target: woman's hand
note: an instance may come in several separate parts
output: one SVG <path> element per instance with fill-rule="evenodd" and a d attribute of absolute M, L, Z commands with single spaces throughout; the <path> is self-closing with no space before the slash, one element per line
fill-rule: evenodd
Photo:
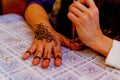
<path fill-rule="evenodd" d="M 47 68 L 49 66 L 50 60 L 52 56 L 53 53 L 54 57 L 54 65 L 56 66 L 60 66 L 62 63 L 62 53 L 60 47 L 62 45 L 63 45 L 75 50 L 79 50 L 81 45 L 82 44 L 71 43 L 71 41 L 62 35 L 58 33 L 53 30 L 50 30 L 47 28 L 48 26 L 44 24 L 37 24 L 36 26 L 37 28 L 35 32 L 35 38 L 33 43 L 26 53 L 22 56 L 23 61 L 24 60 L 28 59 L 31 55 L 34 55 L 34 57 L 32 61 L 32 64 L 36 66 L 37 65 L 39 64 L 41 59 L 42 59 L 41 67 L 43 68 Z"/>

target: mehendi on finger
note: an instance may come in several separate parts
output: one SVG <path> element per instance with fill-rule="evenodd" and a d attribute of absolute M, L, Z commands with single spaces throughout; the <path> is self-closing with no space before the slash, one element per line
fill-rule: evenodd
<path fill-rule="evenodd" d="M 50 58 L 43 58 L 43 60 L 48 60 L 50 63 Z"/>
<path fill-rule="evenodd" d="M 62 57 L 59 55 L 58 55 L 54 58 L 57 59 L 58 58 L 62 60 Z"/>
<path fill-rule="evenodd" d="M 30 54 L 29 55 L 33 54 L 29 51 L 27 51 L 25 52 Z"/>
<path fill-rule="evenodd" d="M 72 40 L 70 40 L 70 44 L 74 44 L 75 42 Z"/>
<path fill-rule="evenodd" d="M 44 55 L 43 60 L 49 60 L 50 63 L 50 58 L 48 58 L 48 54 L 50 53 L 44 53 L 43 57 Z"/>
<path fill-rule="evenodd" d="M 40 54 L 35 54 L 34 57 L 35 58 L 41 59 L 42 58 L 38 55 Z"/>
<path fill-rule="evenodd" d="M 55 36 L 54 36 L 47 30 L 47 26 L 42 23 L 41 24 L 37 24 L 35 25 L 39 28 L 35 31 L 35 38 L 39 40 L 43 40 L 42 41 L 44 40 L 48 43 L 54 41 L 57 45 L 57 41 L 55 40 Z"/>

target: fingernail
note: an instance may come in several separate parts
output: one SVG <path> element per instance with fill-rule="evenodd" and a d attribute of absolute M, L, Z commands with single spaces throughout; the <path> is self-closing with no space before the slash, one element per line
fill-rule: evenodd
<path fill-rule="evenodd" d="M 35 66 L 39 64 L 40 62 L 41 61 L 37 58 L 35 59 L 33 59 L 32 64 Z"/>
<path fill-rule="evenodd" d="M 22 60 L 26 60 L 26 56 L 24 54 L 22 57 Z"/>
<path fill-rule="evenodd" d="M 47 69 L 49 65 L 49 61 L 45 60 L 43 60 L 41 64 L 41 67 L 45 69 L 46 67 Z"/>
<path fill-rule="evenodd" d="M 60 58 L 56 58 L 54 64 L 57 68 L 58 67 L 62 64 L 62 62 Z"/>

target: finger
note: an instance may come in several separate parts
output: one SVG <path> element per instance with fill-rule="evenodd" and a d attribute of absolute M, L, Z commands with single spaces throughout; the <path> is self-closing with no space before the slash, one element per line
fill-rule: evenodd
<path fill-rule="evenodd" d="M 80 50 L 81 46 L 81 44 L 77 43 L 74 42 L 70 40 L 63 36 L 62 37 L 62 42 L 65 46 L 70 48 L 74 50 Z"/>
<path fill-rule="evenodd" d="M 29 58 L 35 51 L 37 47 L 36 44 L 34 44 L 27 50 L 29 51 L 26 51 L 24 55 L 22 57 L 23 60 L 25 60 Z"/>
<path fill-rule="evenodd" d="M 84 4 L 79 1 L 77 1 L 74 3 L 74 7 L 75 7 L 81 11 L 83 12 L 87 12 L 88 11 L 88 7 Z"/>
<path fill-rule="evenodd" d="M 78 17 L 71 12 L 68 12 L 68 15 L 67 15 L 70 20 L 75 24 L 77 24 L 77 20 L 78 22 L 79 20 Z M 79 22 L 79 23 L 80 23 L 81 22 Z"/>
<path fill-rule="evenodd" d="M 41 65 L 42 68 L 48 68 L 50 61 L 52 54 L 51 56 L 52 51 L 51 53 L 51 47 L 45 47 L 43 58 Z"/>
<path fill-rule="evenodd" d="M 76 0 L 83 4 L 85 4 L 86 0 Z"/>
<path fill-rule="evenodd" d="M 85 46 L 81 41 L 79 37 L 76 38 L 71 41 L 74 43 L 79 43 L 81 49 Z"/>
<path fill-rule="evenodd" d="M 94 0 L 86 0 L 86 4 L 89 8 L 93 8 L 96 7 Z"/>
<path fill-rule="evenodd" d="M 85 4 L 85 0 L 74 0 L 73 2 L 69 7 L 69 11 L 70 9 L 70 8 L 74 6 L 76 4 L 73 4 L 77 1 L 78 1 L 83 4 Z"/>
<path fill-rule="evenodd" d="M 75 7 L 71 7 L 70 9 L 70 13 L 71 12 L 77 17 L 81 18 L 85 15 L 84 14 L 82 11 Z"/>
<path fill-rule="evenodd" d="M 83 46 L 84 44 L 81 42 L 77 42 L 73 40 L 71 40 L 69 44 L 71 45 L 70 48 L 74 50 L 80 50 Z"/>
<path fill-rule="evenodd" d="M 32 61 L 32 64 L 35 66 L 39 64 L 40 62 L 40 60 L 42 56 L 44 48 L 42 44 L 39 46 L 38 47 L 35 53 L 34 57 Z"/>
<path fill-rule="evenodd" d="M 62 63 L 62 53 L 60 47 L 60 45 L 56 45 L 58 46 L 54 46 L 53 50 L 54 54 L 54 65 L 57 67 L 61 65 Z"/>
<path fill-rule="evenodd" d="M 72 41 L 77 43 L 81 43 L 80 39 L 79 38 L 79 37 L 72 39 Z"/>
<path fill-rule="evenodd" d="M 73 40 L 77 42 L 80 41 L 80 38 L 78 37 Z"/>

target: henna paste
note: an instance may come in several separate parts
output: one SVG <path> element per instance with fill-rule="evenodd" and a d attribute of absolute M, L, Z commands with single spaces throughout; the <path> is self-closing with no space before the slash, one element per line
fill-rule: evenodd
<path fill-rule="evenodd" d="M 74 44 L 76 43 L 72 40 L 70 40 L 70 44 Z"/>
<path fill-rule="evenodd" d="M 47 30 L 47 26 L 42 23 L 41 24 L 37 24 L 35 25 L 39 28 L 35 31 L 35 38 L 39 40 L 44 40 L 49 43 L 49 42 L 54 41 L 56 43 L 55 37 Z"/>
<path fill-rule="evenodd" d="M 58 54 L 55 58 L 55 59 L 58 58 L 62 60 L 62 57 L 59 55 Z"/>

